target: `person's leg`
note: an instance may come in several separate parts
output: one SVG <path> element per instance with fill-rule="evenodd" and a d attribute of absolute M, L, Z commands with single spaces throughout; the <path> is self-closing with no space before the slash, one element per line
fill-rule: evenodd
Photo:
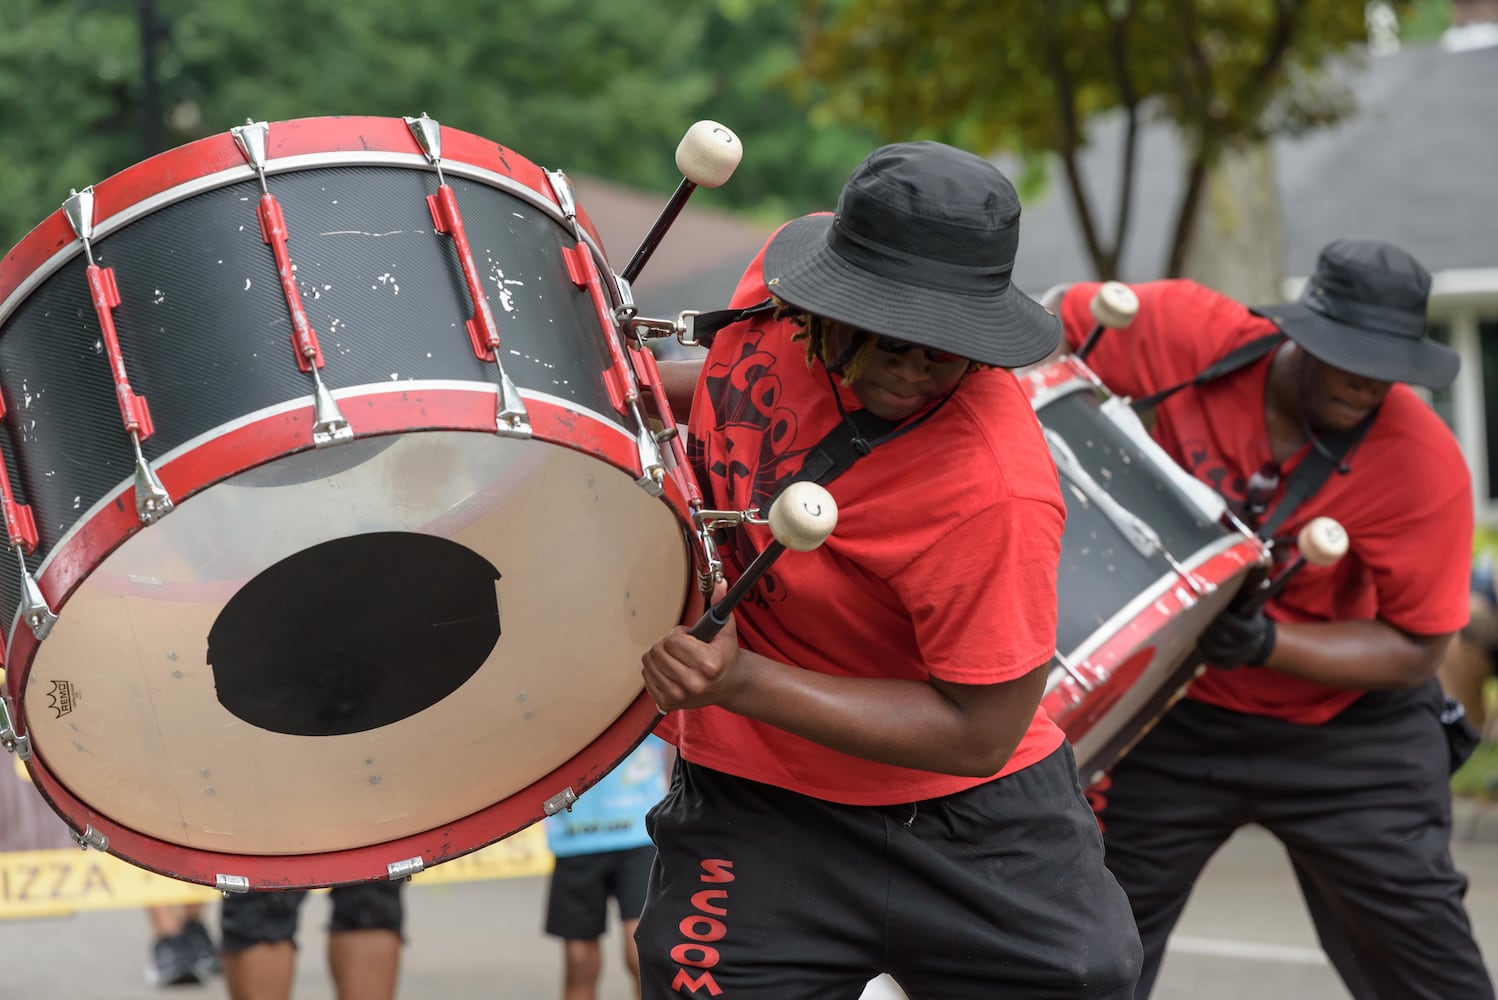
<path fill-rule="evenodd" d="M 150 957 L 146 972 L 148 982 L 160 986 L 190 985 L 198 983 L 206 977 L 207 969 L 200 970 L 196 945 L 186 934 L 187 914 L 183 905 L 172 904 L 145 907 L 152 934 Z"/>
<path fill-rule="evenodd" d="M 338 1000 L 393 1000 L 397 991 L 404 912 L 401 894 L 404 881 L 367 883 L 333 888 L 330 892 L 332 914 L 329 926 L 328 961 Z"/>
<path fill-rule="evenodd" d="M 1233 832 L 1247 821 L 1250 773 L 1245 762 L 1244 717 L 1184 699 L 1165 715 L 1145 737 L 1113 768 L 1104 801 L 1094 803 L 1104 834 L 1107 865 L 1128 897 L 1143 949 L 1143 965 L 1135 995 L 1140 1000 L 1150 996 L 1163 959 L 1166 943 L 1204 866 Z"/>
<path fill-rule="evenodd" d="M 602 967 L 601 948 L 599 939 L 564 940 L 564 966 L 562 1000 L 596 1000 L 598 983 Z"/>
<path fill-rule="evenodd" d="M 621 933 L 623 940 L 623 958 L 635 996 L 639 998 L 641 990 L 639 975 L 639 959 L 638 948 L 634 935 L 639 922 L 637 918 L 621 921 Z"/>
<path fill-rule="evenodd" d="M 1265 721 L 1265 754 L 1281 753 L 1284 766 L 1270 768 L 1277 782 L 1265 790 L 1263 822 L 1288 848 L 1323 946 L 1351 992 L 1361 1000 L 1380 998 L 1490 1000 L 1495 994 L 1463 905 L 1468 880 L 1455 869 L 1450 852 L 1451 820 L 1448 746 L 1439 719 L 1442 697 L 1434 681 L 1417 691 L 1371 693 L 1324 726 L 1297 727 Z"/>
<path fill-rule="evenodd" d="M 1030 1000 L 1129 1000 L 1140 970 L 1141 953 L 1126 897 L 1104 865 L 1102 837 L 1081 790 L 1071 749 L 1064 743 L 1055 753 L 1023 770 L 947 797 L 884 809 L 891 873 L 886 886 L 884 968 L 913 1000 L 987 1000 L 1000 995 Z"/>
<path fill-rule="evenodd" d="M 656 853 L 653 844 L 619 852 L 611 888 L 619 912 L 623 942 L 623 959 L 636 995 L 639 996 L 639 955 L 634 933 L 645 904 L 651 870 L 654 864 Z"/>
<path fill-rule="evenodd" d="M 306 896 L 306 891 L 229 894 L 220 905 L 221 935 L 225 981 L 231 1000 L 289 1000 L 296 961 L 295 937 L 300 907 Z"/>
<path fill-rule="evenodd" d="M 187 918 L 186 908 L 180 905 L 160 905 L 145 907 L 153 938 L 173 937 L 183 932 Z"/>
<path fill-rule="evenodd" d="M 546 935 L 562 939 L 563 945 L 563 1000 L 594 1000 L 602 964 L 599 940 L 606 929 L 608 885 L 617 852 L 598 852 L 557 857 L 550 877 L 544 929 Z"/>

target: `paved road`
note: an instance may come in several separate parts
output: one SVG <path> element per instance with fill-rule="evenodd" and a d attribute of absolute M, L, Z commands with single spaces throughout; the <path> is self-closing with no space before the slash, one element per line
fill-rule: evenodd
<path fill-rule="evenodd" d="M 1242 831 L 1209 866 L 1183 918 L 1155 995 L 1157 1000 L 1333 1000 L 1347 995 L 1319 951 L 1279 846 L 1259 830 Z M 403 957 L 401 1000 L 548 1000 L 559 995 L 559 949 L 539 932 L 545 878 L 518 879 L 410 887 L 408 945 Z M 148 936 L 144 914 L 129 910 L 92 912 L 58 919 L 0 923 L 0 1000 L 192 1000 L 221 1000 L 227 995 L 221 983 L 166 992 L 146 987 L 143 978 Z M 1456 854 L 1472 883 L 1468 906 L 1486 955 L 1498 957 L 1498 810 L 1461 818 Z M 322 963 L 326 898 L 314 897 L 305 906 L 307 929 L 298 966 L 295 1000 L 334 1000 Z M 608 961 L 600 1000 L 629 1000 L 633 995 L 620 969 L 618 935 L 612 932 L 605 943 Z M 891 997 L 899 994 L 877 988 L 869 992 Z"/>

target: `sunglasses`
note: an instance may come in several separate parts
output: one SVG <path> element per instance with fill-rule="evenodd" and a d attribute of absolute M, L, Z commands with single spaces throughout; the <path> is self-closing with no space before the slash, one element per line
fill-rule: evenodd
<path fill-rule="evenodd" d="M 960 355 L 902 341 L 888 336 L 876 335 L 874 339 L 874 347 L 883 352 L 894 354 L 903 354 L 913 350 L 920 350 L 929 362 L 935 364 L 949 363 L 967 360 Z"/>

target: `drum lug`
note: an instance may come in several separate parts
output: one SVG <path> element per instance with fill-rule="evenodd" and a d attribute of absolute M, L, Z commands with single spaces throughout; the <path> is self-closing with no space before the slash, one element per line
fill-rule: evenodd
<path fill-rule="evenodd" d="M 388 876 L 390 881 L 397 881 L 410 878 L 424 869 L 424 861 L 421 856 L 414 857 L 391 863 L 387 867 Z"/>
<path fill-rule="evenodd" d="M 20 760 L 25 761 L 29 760 L 31 755 L 29 737 L 25 735 L 17 733 L 13 725 L 10 709 L 10 701 L 8 697 L 0 696 L 0 746 L 11 752 L 15 753 Z"/>
<path fill-rule="evenodd" d="M 243 894 L 249 892 L 249 881 L 247 877 L 235 875 L 215 874 L 215 888 L 226 896 L 232 894 Z"/>
<path fill-rule="evenodd" d="M 546 816 L 553 816 L 564 811 L 570 811 L 572 805 L 577 801 L 578 796 L 569 785 L 563 791 L 548 799 L 543 804 L 543 810 Z"/>
<path fill-rule="evenodd" d="M 81 833 L 74 833 L 73 838 L 78 844 L 81 850 L 95 849 L 103 853 L 108 852 L 109 842 L 108 837 L 98 831 L 90 825 Z"/>

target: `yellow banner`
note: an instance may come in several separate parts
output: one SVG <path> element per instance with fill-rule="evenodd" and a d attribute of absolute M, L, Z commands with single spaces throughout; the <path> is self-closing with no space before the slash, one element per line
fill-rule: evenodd
<path fill-rule="evenodd" d="M 61 916 L 79 911 L 212 901 L 219 897 L 217 890 L 164 877 L 136 867 L 110 855 L 92 851 L 65 849 L 0 853 L 0 920 Z M 551 872 L 555 860 L 547 848 L 544 829 L 539 823 L 503 841 L 416 874 L 411 883 L 420 885 L 542 875 Z"/>

